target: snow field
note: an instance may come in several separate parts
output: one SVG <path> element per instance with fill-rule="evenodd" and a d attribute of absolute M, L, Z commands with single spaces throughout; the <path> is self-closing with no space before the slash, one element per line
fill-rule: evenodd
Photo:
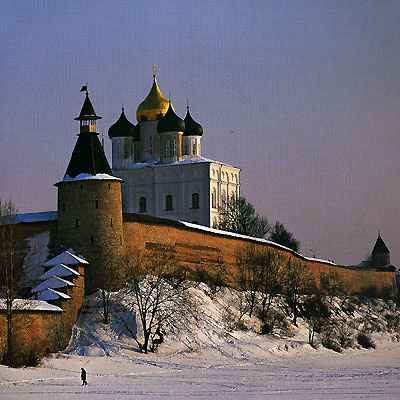
<path fill-rule="evenodd" d="M 346 307 L 353 311 L 343 312 L 339 298 L 331 303 L 335 313 L 358 329 L 363 326 L 371 328 L 376 349 L 349 348 L 339 354 L 319 346 L 317 350 L 307 344 L 308 331 L 304 323 L 300 318 L 298 328 L 292 327 L 293 333 L 291 337 L 263 335 L 257 334 L 258 322 L 256 318 L 244 318 L 248 330 L 243 331 L 227 329 L 226 311 L 233 318 L 239 314 L 235 300 L 237 293 L 229 288 L 210 296 L 210 289 L 202 283 L 191 290 L 199 305 L 199 313 L 196 323 L 165 335 L 165 341 L 156 353 L 144 355 L 139 352 L 136 344 L 119 323 L 118 314 L 122 314 L 129 319 L 130 328 L 141 334 L 133 311 L 122 307 L 119 301 L 115 305 L 110 326 L 102 324 L 101 305 L 99 294 L 87 297 L 80 316 L 76 324 L 68 347 L 65 351 L 45 359 L 39 368 L 13 369 L 0 365 L 0 399 L 14 400 L 137 399 L 297 399 L 398 399 L 400 391 L 400 349 L 398 329 L 389 331 L 384 315 L 397 312 L 394 304 L 379 300 L 368 302 L 358 302 L 354 299 L 347 299 Z M 88 374 L 88 386 L 80 386 L 80 367 L 85 367 Z"/>

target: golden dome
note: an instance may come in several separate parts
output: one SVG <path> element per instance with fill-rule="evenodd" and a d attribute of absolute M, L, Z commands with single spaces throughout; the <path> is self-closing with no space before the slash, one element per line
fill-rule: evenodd
<path fill-rule="evenodd" d="M 156 79 L 156 74 L 153 74 L 154 80 L 151 90 L 148 95 L 145 99 L 139 106 L 136 111 L 136 115 L 138 122 L 146 121 L 151 120 L 157 120 L 161 118 L 167 112 L 169 105 L 169 101 L 164 97 L 159 88 Z"/>

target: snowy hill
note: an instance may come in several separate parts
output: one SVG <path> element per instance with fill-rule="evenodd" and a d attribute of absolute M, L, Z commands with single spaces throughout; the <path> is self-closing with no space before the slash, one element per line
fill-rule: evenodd
<path fill-rule="evenodd" d="M 300 318 L 298 328 L 290 324 L 290 318 L 285 319 L 289 327 L 283 332 L 278 332 L 273 335 L 260 335 L 260 321 L 255 317 L 249 318 L 246 314 L 238 324 L 240 312 L 239 292 L 233 289 L 224 288 L 219 292 L 210 295 L 211 290 L 202 283 L 191 289 L 198 305 L 198 315 L 194 323 L 179 330 L 166 333 L 164 342 L 156 352 L 161 356 L 169 356 L 175 354 L 186 354 L 189 358 L 191 353 L 203 353 L 238 361 L 262 361 L 280 352 L 309 351 L 307 323 Z M 66 354 L 85 356 L 100 356 L 134 358 L 140 354 L 136 343 L 121 323 L 121 315 L 131 323 L 130 328 L 140 335 L 140 324 L 136 324 L 135 313 L 131 310 L 127 310 L 118 303 L 119 295 L 114 293 L 116 301 L 112 314 L 112 321 L 110 325 L 103 325 L 103 320 L 100 294 L 94 295 L 86 298 L 83 309 L 74 329 Z M 366 331 L 375 341 L 396 341 L 400 339 L 400 327 L 395 304 L 391 301 L 372 299 L 362 302 L 356 297 L 341 299 L 335 298 L 331 304 L 332 315 L 339 321 L 345 322 L 346 326 L 351 328 L 351 347 L 360 348 L 355 339 L 357 331 Z M 324 352 L 323 348 L 317 339 L 318 352 Z M 278 299 L 277 304 L 282 306 L 283 299 Z"/>
<path fill-rule="evenodd" d="M 214 295 L 204 283 L 190 289 L 198 304 L 197 323 L 166 333 L 164 342 L 155 353 L 143 354 L 138 351 L 138 346 L 120 322 L 121 315 L 129 322 L 130 328 L 140 335 L 140 326 L 136 323 L 135 314 L 124 306 L 118 293 L 113 294 L 115 301 L 110 325 L 103 325 L 100 294 L 87 297 L 67 350 L 44 360 L 40 367 L 17 370 L 0 366 L 0 399 L 69 399 L 166 399 L 196 399 L 205 398 L 234 399 L 251 398 L 317 399 L 356 398 L 375 399 L 383 396 L 387 399 L 398 399 L 400 371 L 398 360 L 400 353 L 398 320 L 394 303 L 381 300 L 360 301 L 355 298 L 332 299 L 332 314 L 345 320 L 348 327 L 353 326 L 353 346 L 338 353 L 320 346 L 316 350 L 308 344 L 308 330 L 304 320 L 299 319 L 299 327 L 289 325 L 286 332 L 272 336 L 258 334 L 260 324 L 256 317 L 243 317 L 241 324 L 236 324 L 240 309 L 237 291 L 225 288 Z M 365 350 L 357 345 L 354 336 L 359 329 L 369 332 L 377 348 Z M 87 370 L 89 386 L 81 387 L 79 376 L 81 366 Z"/>

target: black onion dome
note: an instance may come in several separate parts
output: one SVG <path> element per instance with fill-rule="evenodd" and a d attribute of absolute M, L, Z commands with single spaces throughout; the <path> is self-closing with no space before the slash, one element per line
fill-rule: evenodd
<path fill-rule="evenodd" d="M 169 106 L 167 111 L 164 116 L 160 119 L 158 123 L 157 128 L 158 133 L 165 132 L 184 132 L 185 130 L 185 123 L 181 118 L 176 115 L 170 103 L 169 102 Z"/>
<path fill-rule="evenodd" d="M 120 116 L 116 123 L 115 123 L 109 128 L 108 133 L 110 139 L 116 137 L 134 137 L 135 135 L 135 125 L 130 122 L 126 117 L 124 112 L 124 108 L 122 108 L 122 111 Z"/>
<path fill-rule="evenodd" d="M 187 109 L 187 113 L 184 120 L 185 124 L 185 127 L 184 136 L 202 136 L 203 132 L 203 130 L 202 126 L 195 121 L 193 119 L 190 114 L 189 109 Z"/>

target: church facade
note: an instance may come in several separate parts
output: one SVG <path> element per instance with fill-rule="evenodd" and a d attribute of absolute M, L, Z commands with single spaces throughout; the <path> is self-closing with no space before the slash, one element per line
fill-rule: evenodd
<path fill-rule="evenodd" d="M 110 127 L 108 133 L 112 143 L 112 169 L 113 175 L 122 179 L 121 189 L 122 193 L 122 213 L 138 213 L 176 220 L 181 220 L 211 227 L 218 222 L 218 209 L 230 198 L 239 196 L 240 185 L 239 168 L 203 157 L 201 153 L 202 126 L 193 119 L 188 106 L 184 120 L 177 116 L 171 102 L 166 99 L 160 91 L 154 70 L 152 89 L 137 109 L 136 116 L 138 122 L 136 126 L 126 119 L 124 108 L 117 122 Z"/>

